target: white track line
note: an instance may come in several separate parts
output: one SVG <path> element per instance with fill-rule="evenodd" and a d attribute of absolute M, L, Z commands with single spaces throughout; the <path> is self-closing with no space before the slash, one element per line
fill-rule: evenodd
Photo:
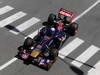
<path fill-rule="evenodd" d="M 81 39 L 77 37 L 78 38 L 76 38 L 72 41 L 66 46 L 62 49 L 59 51 L 59 57 L 64 58 L 66 58 L 64 57 L 68 55 L 72 52 L 78 47 L 85 42 L 84 41 L 84 40 Z M 62 55 L 63 55 L 63 56 L 62 57 Z"/>
<path fill-rule="evenodd" d="M 35 31 L 31 34 L 24 38 L 30 37 L 33 38 L 38 32 L 38 30 Z"/>
<path fill-rule="evenodd" d="M 90 59 L 93 55 L 99 51 L 99 48 L 93 45 L 90 46 L 90 47 L 81 54 L 80 53 L 80 57 L 79 55 L 75 60 L 76 60 L 80 61 L 84 63 Z M 78 67 L 81 67 L 83 64 L 76 61 L 74 61 L 70 63 Z"/>
<path fill-rule="evenodd" d="M 94 4 L 87 9 L 82 13 L 73 20 L 73 22 L 74 22 L 80 18 L 88 12 L 100 2 L 100 0 L 97 0 Z M 8 63 L 12 60 L 11 58 L 11 60 L 6 63 Z M 1 69 L 1 65 L 0 67 Z M 82 16 L 82 14 L 83 14 L 83 15 Z M 81 15 L 81 16 L 80 17 L 80 15 Z M 33 37 L 34 37 L 34 36 L 33 35 Z M 13 62 L 12 61 L 12 63 L 13 63 Z M 5 64 L 4 63 L 4 65 L 5 65 Z M 10 64 L 9 63 L 9 65 L 10 65 Z M 2 64 L 2 66 L 3 66 L 3 65 Z M 7 66 L 6 65 L 6 67 L 7 67 Z M 4 69 L 4 68 L 3 67 L 3 69 Z"/>
<path fill-rule="evenodd" d="M 17 60 L 17 58 L 14 58 L 12 59 L 6 63 L 4 65 L 0 66 L 0 70 L 4 69 L 5 68 Z"/>
<path fill-rule="evenodd" d="M 42 27 L 30 34 L 26 37 L 25 38 L 29 37 L 34 38 L 32 37 L 36 36 L 36 33 L 37 35 L 39 31 L 43 26 Z"/>
<path fill-rule="evenodd" d="M 21 11 L 17 13 L 1 21 L 0 22 L 0 27 L 3 27 L 19 19 L 27 15 L 27 14 Z"/>
<path fill-rule="evenodd" d="M 39 22 L 40 20 L 40 19 L 33 17 L 32 18 L 17 26 L 16 29 L 17 29 L 21 32 L 27 29 L 33 25 Z M 16 35 L 20 34 L 19 33 L 15 31 L 11 30 L 10 31 L 10 32 Z"/>
<path fill-rule="evenodd" d="M 97 0 L 96 2 L 87 9 L 82 13 L 76 17 L 73 21 L 74 22 L 79 19 L 87 13 L 97 5 L 100 3 L 100 0 Z"/>
<path fill-rule="evenodd" d="M 14 9 L 14 8 L 8 5 L 6 6 L 5 6 L 1 8 L 0 9 L 0 15 L 2 15 Z"/>
<path fill-rule="evenodd" d="M 89 70 L 87 75 L 100 75 L 100 61 L 94 66 L 95 68 L 94 70 L 93 68 Z"/>

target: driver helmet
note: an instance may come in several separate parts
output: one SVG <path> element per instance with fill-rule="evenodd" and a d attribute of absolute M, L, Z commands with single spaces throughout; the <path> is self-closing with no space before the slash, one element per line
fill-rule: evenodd
<path fill-rule="evenodd" d="M 54 32 L 55 30 L 54 26 L 53 28 L 52 26 L 51 31 Z"/>
<path fill-rule="evenodd" d="M 51 27 L 47 34 L 48 36 L 52 36 L 55 32 L 55 28 L 53 27 Z"/>

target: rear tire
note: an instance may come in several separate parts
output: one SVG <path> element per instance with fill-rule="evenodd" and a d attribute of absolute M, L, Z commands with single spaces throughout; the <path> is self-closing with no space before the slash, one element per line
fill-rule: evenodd
<path fill-rule="evenodd" d="M 54 21 L 55 19 L 56 21 L 56 15 L 52 13 L 51 13 L 48 18 L 48 22 L 53 23 Z"/>
<path fill-rule="evenodd" d="M 77 32 L 79 27 L 77 23 L 73 22 L 75 23 L 70 24 L 69 30 L 69 34 L 70 36 L 74 36 Z"/>

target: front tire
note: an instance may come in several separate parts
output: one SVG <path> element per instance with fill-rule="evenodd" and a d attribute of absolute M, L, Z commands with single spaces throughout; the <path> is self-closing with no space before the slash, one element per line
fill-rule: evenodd
<path fill-rule="evenodd" d="M 50 52 L 50 59 L 54 61 L 56 61 L 56 59 L 58 56 L 58 50 L 56 49 L 52 49 Z"/>
<path fill-rule="evenodd" d="M 29 37 L 25 39 L 23 46 L 26 47 L 31 47 L 33 44 L 33 39 Z"/>

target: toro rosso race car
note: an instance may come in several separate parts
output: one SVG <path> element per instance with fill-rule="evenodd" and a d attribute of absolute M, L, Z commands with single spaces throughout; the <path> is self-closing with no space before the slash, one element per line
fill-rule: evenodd
<path fill-rule="evenodd" d="M 73 23 L 72 21 L 73 17 L 73 13 L 61 8 L 58 13 L 58 16 L 57 16 L 54 14 L 50 14 L 47 21 L 45 22 L 43 22 L 43 26 L 38 33 L 34 38 L 27 37 L 25 40 L 23 45 L 19 47 L 18 48 L 18 57 L 20 57 L 20 58 L 28 63 L 34 64 L 38 66 L 47 70 L 49 70 L 52 65 L 56 60 L 58 56 L 60 48 L 61 48 L 64 43 L 70 36 L 74 36 L 76 33 L 78 29 L 78 25 L 77 23 Z"/>

